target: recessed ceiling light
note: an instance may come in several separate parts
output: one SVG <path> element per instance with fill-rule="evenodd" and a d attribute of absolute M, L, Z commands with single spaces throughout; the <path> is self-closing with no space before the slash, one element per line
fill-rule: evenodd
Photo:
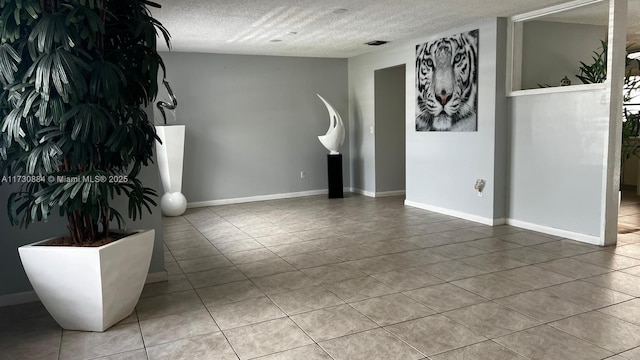
<path fill-rule="evenodd" d="M 277 42 L 282 42 L 282 40 L 280 39 L 273 39 L 271 40 L 269 41 L 274 43 Z"/>
<path fill-rule="evenodd" d="M 340 8 L 333 10 L 332 13 L 337 14 L 342 14 L 348 12 L 349 10 L 345 8 Z"/>
<path fill-rule="evenodd" d="M 638 59 L 640 59 L 640 51 L 636 51 L 638 52 L 633 52 L 628 54 L 627 57 L 628 58 L 633 60 Z"/>
<path fill-rule="evenodd" d="M 289 32 L 288 35 L 294 35 L 299 34 L 297 32 L 293 31 L 291 32 Z"/>
<path fill-rule="evenodd" d="M 364 44 L 368 45 L 373 46 L 379 46 L 388 43 L 388 41 L 379 40 L 375 40 L 373 41 L 371 41 Z"/>

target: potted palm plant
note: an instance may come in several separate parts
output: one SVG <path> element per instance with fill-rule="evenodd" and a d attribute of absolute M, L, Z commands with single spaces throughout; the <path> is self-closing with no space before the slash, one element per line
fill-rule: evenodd
<path fill-rule="evenodd" d="M 155 205 L 155 191 L 143 185 L 137 177 L 141 169 L 152 161 L 156 133 L 143 108 L 154 99 L 158 91 L 157 76 L 163 62 L 156 50 L 156 33 L 160 34 L 169 45 L 169 33 L 152 15 L 147 8 L 160 6 L 147 0 L 0 0 L 0 81 L 2 88 L 0 99 L 0 174 L 5 182 L 20 183 L 19 189 L 10 195 L 7 208 L 11 223 L 25 227 L 34 222 L 45 221 L 54 212 L 67 218 L 69 234 L 21 247 L 19 253 L 29 279 L 44 305 L 64 329 L 102 331 L 131 314 L 140 295 L 149 266 L 154 240 L 154 230 L 133 232 L 109 230 L 112 224 L 123 230 L 126 218 L 111 205 L 116 196 L 128 197 L 128 217 L 134 220 Z"/>
<path fill-rule="evenodd" d="M 640 80 L 637 76 L 633 77 L 629 71 L 625 74 L 623 100 L 624 104 L 623 115 L 621 153 L 621 167 L 623 167 L 626 161 L 633 157 L 639 157 L 640 153 L 640 141 L 637 139 L 640 134 L 640 111 L 634 111 L 628 106 L 629 102 L 633 100 L 633 96 L 640 88 Z M 601 83 L 605 81 L 607 77 L 607 42 L 601 40 L 601 47 L 593 52 L 592 61 L 590 64 L 580 61 L 579 73 L 575 76 L 586 84 L 597 83 Z M 640 61 L 625 58 L 625 67 L 629 69 L 631 61 Z"/>

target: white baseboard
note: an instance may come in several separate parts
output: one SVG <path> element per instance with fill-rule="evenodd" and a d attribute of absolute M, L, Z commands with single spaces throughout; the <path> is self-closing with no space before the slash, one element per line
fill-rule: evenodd
<path fill-rule="evenodd" d="M 578 241 L 587 243 L 589 244 L 602 246 L 603 244 L 599 237 L 595 236 L 578 233 L 546 226 L 530 223 L 510 218 L 505 222 L 509 225 L 525 229 L 547 234 Z"/>
<path fill-rule="evenodd" d="M 0 296 L 0 307 L 16 305 L 39 301 L 39 299 L 35 291 L 27 291 L 29 292 L 24 292 L 12 294 L 4 295 Z"/>
<path fill-rule="evenodd" d="M 158 272 L 150 273 L 148 274 L 146 279 L 145 284 L 161 282 L 169 280 L 168 279 L 168 272 L 166 271 L 160 271 L 162 272 Z"/>
<path fill-rule="evenodd" d="M 291 198 L 320 195 L 326 195 L 329 191 L 325 189 L 321 190 L 316 190 L 300 192 L 286 193 L 264 195 L 248 197 L 226 199 L 194 202 L 188 203 L 188 208 L 193 208 L 214 206 L 244 203 L 251 202 Z"/>
<path fill-rule="evenodd" d="M 351 188 L 351 192 L 365 196 L 370 197 L 375 197 L 375 193 L 371 192 L 356 188 Z"/>
<path fill-rule="evenodd" d="M 493 219 L 449 209 L 416 202 L 408 200 L 405 200 L 404 204 L 408 206 L 439 213 L 475 222 L 491 226 L 500 225 L 505 223 L 505 219 Z"/>
<path fill-rule="evenodd" d="M 376 192 L 373 196 L 377 198 L 382 197 L 386 197 L 399 196 L 406 195 L 406 191 L 404 190 L 396 190 L 396 191 Z"/>

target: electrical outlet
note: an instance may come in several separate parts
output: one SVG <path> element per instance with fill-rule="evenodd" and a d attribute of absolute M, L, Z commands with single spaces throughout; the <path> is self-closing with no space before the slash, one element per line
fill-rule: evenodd
<path fill-rule="evenodd" d="M 304 171 L 300 171 L 300 179 L 305 179 L 306 177 L 306 172 Z"/>

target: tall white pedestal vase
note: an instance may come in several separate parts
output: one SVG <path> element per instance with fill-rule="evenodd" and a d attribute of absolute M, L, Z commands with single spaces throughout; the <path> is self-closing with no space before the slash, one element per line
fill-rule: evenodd
<path fill-rule="evenodd" d="M 155 234 L 155 230 L 139 231 L 106 245 L 95 247 L 80 247 L 39 245 L 52 239 L 48 239 L 18 248 L 25 271 L 36 293 L 48 311 L 61 327 L 68 330 L 95 331 L 101 332 L 127 317 L 133 312 L 142 291 L 150 265 Z"/>
<path fill-rule="evenodd" d="M 157 159 L 164 192 L 160 202 L 162 213 L 166 216 L 180 216 L 186 211 L 187 203 L 185 196 L 181 193 L 184 153 L 185 129 L 185 125 L 166 125 L 162 126 L 156 126 L 156 132 L 162 143 L 156 142 Z"/>

